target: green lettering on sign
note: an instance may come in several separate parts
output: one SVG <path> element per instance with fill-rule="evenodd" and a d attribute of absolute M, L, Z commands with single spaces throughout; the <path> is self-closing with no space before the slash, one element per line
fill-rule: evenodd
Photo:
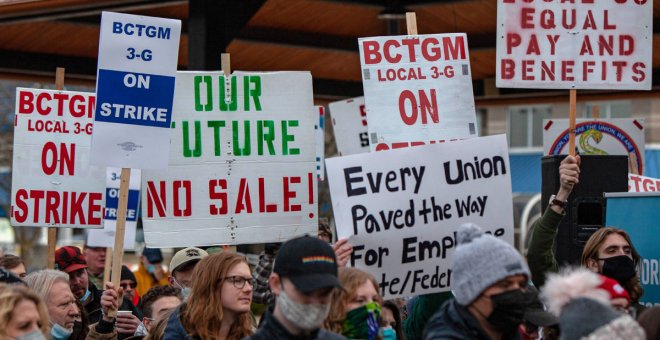
<path fill-rule="evenodd" d="M 194 123 L 195 137 L 194 135 L 195 143 L 195 149 L 193 150 L 190 149 L 189 140 L 189 125 L 188 121 L 182 121 L 183 137 L 183 153 L 184 157 L 199 157 L 202 155 L 201 138 L 201 125 L 200 121 L 195 121 Z"/>
<path fill-rule="evenodd" d="M 261 95 L 261 80 L 260 76 L 244 76 L 244 110 L 249 112 L 250 108 L 250 98 L 253 99 L 256 111 L 261 111 L 261 106 L 259 98 Z M 250 84 L 254 84 L 254 87 L 251 88 Z"/>
<path fill-rule="evenodd" d="M 211 83 L 212 79 L 211 76 L 195 76 L 194 79 L 195 104 L 195 111 L 211 111 L 213 107 L 212 98 L 212 87 Z M 206 104 L 201 104 L 201 98 L 200 87 L 202 82 L 206 83 L 205 84 L 206 90 Z"/>
<path fill-rule="evenodd" d="M 240 148 L 239 141 L 239 132 L 238 121 L 232 121 L 233 145 L 233 152 L 235 156 L 249 156 L 251 152 L 250 133 L 250 121 L 246 119 L 243 123 L 244 127 L 244 144 L 243 148 Z"/>
<path fill-rule="evenodd" d="M 288 143 L 294 141 L 295 136 L 289 135 L 287 130 L 287 125 L 291 127 L 297 127 L 300 123 L 296 120 L 290 120 L 288 121 L 284 120 L 281 125 L 282 135 L 282 147 L 283 155 L 296 155 L 300 154 L 300 150 L 298 148 L 294 148 L 288 149 Z"/>
<path fill-rule="evenodd" d="M 258 155 L 263 155 L 264 149 L 264 141 L 269 149 L 268 150 L 269 155 L 275 155 L 275 150 L 273 142 L 275 138 L 275 125 L 273 120 L 259 120 L 257 123 L 257 137 L 259 142 L 258 145 Z M 266 133 L 264 133 L 264 129 L 268 129 Z"/>
<path fill-rule="evenodd" d="M 221 154 L 220 131 L 220 128 L 225 127 L 225 121 L 223 120 L 211 120 L 206 123 L 208 127 L 213 129 L 214 137 L 214 155 L 216 156 L 220 156 Z"/>
<path fill-rule="evenodd" d="M 231 94 L 229 103 L 225 100 L 225 76 L 220 76 L 219 82 L 220 84 L 220 89 L 219 93 L 220 97 L 220 105 L 219 107 L 220 111 L 237 111 L 237 88 L 236 77 L 231 76 Z"/>

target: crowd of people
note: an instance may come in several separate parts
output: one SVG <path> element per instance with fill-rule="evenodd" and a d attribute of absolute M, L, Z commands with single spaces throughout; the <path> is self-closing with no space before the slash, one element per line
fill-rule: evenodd
<path fill-rule="evenodd" d="M 114 286 L 104 275 L 106 248 L 63 246 L 55 252 L 55 270 L 45 269 L 28 273 L 20 257 L 9 255 L 0 256 L 0 339 L 241 339 L 260 340 L 289 339 L 540 339 L 660 339 L 660 306 L 648 308 L 639 303 L 644 294 L 636 269 L 640 257 L 626 232 L 612 227 L 600 228 L 585 245 L 580 267 L 560 268 L 553 254 L 553 242 L 564 211 L 564 204 L 580 177 L 580 157 L 567 156 L 560 166 L 560 190 L 533 229 L 529 250 L 526 258 L 510 245 L 473 224 L 460 225 L 456 234 L 457 245 L 452 258 L 451 291 L 384 301 L 377 279 L 363 270 L 346 267 L 352 248 L 346 239 L 331 244 L 332 234 L 327 225 L 320 226 L 319 235 L 297 237 L 280 244 L 267 244 L 255 267 L 251 268 L 244 256 L 228 251 L 210 253 L 194 246 L 175 252 L 166 271 L 160 249 L 143 249 L 136 272 L 123 265 L 119 286 Z M 265 306 L 262 313 L 257 305 Z"/>

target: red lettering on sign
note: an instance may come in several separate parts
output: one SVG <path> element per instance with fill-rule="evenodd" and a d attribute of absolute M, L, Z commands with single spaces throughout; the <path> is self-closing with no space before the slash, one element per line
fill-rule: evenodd
<path fill-rule="evenodd" d="M 64 175 L 66 170 L 68 176 L 73 176 L 75 171 L 74 167 L 75 161 L 75 148 L 76 144 L 70 144 L 67 150 L 67 143 L 60 143 L 59 151 L 54 142 L 47 142 L 44 146 L 42 150 L 41 163 L 43 172 L 47 175 L 53 175 L 59 166 L 59 175 Z"/>
<path fill-rule="evenodd" d="M 381 62 L 382 58 L 379 52 L 380 46 L 377 41 L 363 41 L 363 45 L 364 63 L 368 65 L 371 64 L 377 64 Z"/>
<path fill-rule="evenodd" d="M 159 188 L 158 192 L 153 181 L 147 181 L 147 217 L 151 218 L 154 217 L 153 211 L 153 207 L 155 206 L 159 217 L 165 217 L 166 215 L 165 211 L 166 211 L 167 200 L 166 191 L 166 181 L 158 181 Z"/>
<path fill-rule="evenodd" d="M 20 189 L 16 191 L 15 200 L 16 205 L 12 208 L 14 219 L 19 223 L 26 223 L 31 211 L 32 213 L 32 223 L 36 224 L 45 223 L 53 225 L 68 224 L 91 225 L 101 225 L 101 218 L 103 209 L 101 205 L 103 194 L 98 192 L 64 192 L 44 190 L 30 190 Z M 41 219 L 40 211 L 42 199 L 45 203 L 43 221 Z"/>
<path fill-rule="evenodd" d="M 259 199 L 259 212 L 277 212 L 277 204 L 266 204 L 265 199 L 266 194 L 265 189 L 265 180 L 264 178 L 260 178 L 258 179 Z"/>
<path fill-rule="evenodd" d="M 173 207 L 174 205 L 173 213 L 175 217 L 192 216 L 192 206 L 191 197 L 192 193 L 190 180 L 177 180 L 173 182 Z M 180 198 L 180 192 L 182 188 L 184 192 L 184 197 L 185 209 L 181 209 Z"/>
<path fill-rule="evenodd" d="M 235 213 L 241 213 L 244 209 L 248 213 L 252 213 L 251 199 L 250 197 L 249 186 L 245 178 L 241 178 L 239 185 L 238 195 L 236 204 Z"/>
<path fill-rule="evenodd" d="M 284 210 L 285 212 L 292 211 L 301 211 L 301 205 L 297 204 L 291 204 L 289 200 L 296 198 L 297 195 L 295 190 L 290 190 L 290 183 L 297 184 L 301 182 L 301 178 L 298 176 L 294 176 L 290 177 L 284 177 L 283 186 Z"/>
<path fill-rule="evenodd" d="M 640 62 L 635 62 L 637 63 L 634 63 L 632 68 L 633 72 L 635 75 L 632 76 L 632 79 L 637 82 L 643 82 L 645 79 L 645 75 L 646 77 L 644 70 L 646 67 L 644 63 Z"/>
<path fill-rule="evenodd" d="M 220 205 L 219 209 L 216 205 L 210 204 L 210 215 L 226 215 L 228 212 L 228 206 L 227 199 L 228 201 L 227 193 L 223 191 L 221 192 L 217 191 L 218 187 L 223 190 L 227 190 L 227 181 L 224 179 L 210 179 L 209 182 L 209 198 L 212 200 L 220 200 Z"/>

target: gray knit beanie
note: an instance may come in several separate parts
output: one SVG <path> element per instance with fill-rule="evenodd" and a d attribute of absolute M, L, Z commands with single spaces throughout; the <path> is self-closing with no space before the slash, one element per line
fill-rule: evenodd
<path fill-rule="evenodd" d="M 590 298 L 581 298 L 574 298 L 564 306 L 561 312 L 560 318 L 561 340 L 584 339 L 613 340 L 617 339 L 636 340 L 645 340 L 645 335 L 643 329 L 629 316 L 618 312 L 609 306 Z"/>
<path fill-rule="evenodd" d="M 473 302 L 480 294 L 490 286 L 507 277 L 520 274 L 530 277 L 529 269 L 525 261 L 515 248 L 502 240 L 484 232 L 475 224 L 468 223 L 460 226 L 456 236 L 458 245 L 453 255 L 452 272 L 452 291 L 457 302 L 465 307 Z"/>

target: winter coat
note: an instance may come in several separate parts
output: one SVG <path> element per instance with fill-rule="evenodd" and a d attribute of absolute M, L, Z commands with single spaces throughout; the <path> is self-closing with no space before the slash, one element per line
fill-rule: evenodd
<path fill-rule="evenodd" d="M 242 340 L 272 340 L 276 339 L 299 340 L 337 340 L 346 339 L 346 338 L 338 334 L 323 329 L 319 329 L 308 334 L 307 335 L 295 336 L 289 333 L 284 327 L 273 315 L 271 309 L 262 316 L 263 320 L 261 323 L 261 328 L 258 329 L 256 333 Z"/>

